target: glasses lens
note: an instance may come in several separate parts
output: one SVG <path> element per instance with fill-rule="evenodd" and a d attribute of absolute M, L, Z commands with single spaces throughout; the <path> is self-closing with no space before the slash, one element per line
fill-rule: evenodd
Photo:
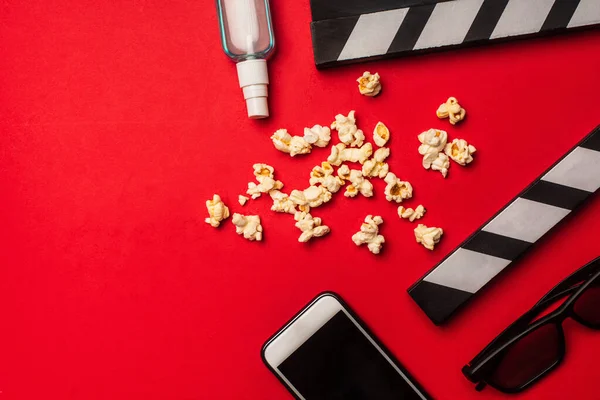
<path fill-rule="evenodd" d="M 533 331 L 511 346 L 501 355 L 501 359 L 498 363 L 496 368 L 490 379 L 491 383 L 499 387 L 510 390 L 519 389 L 542 374 L 560 361 L 562 355 L 561 334 L 557 326 L 553 324 L 546 324 Z"/>
<path fill-rule="evenodd" d="M 580 296 L 575 303 L 574 308 L 574 312 L 582 319 L 587 322 L 592 326 L 600 328 L 600 278 L 597 278 Z"/>

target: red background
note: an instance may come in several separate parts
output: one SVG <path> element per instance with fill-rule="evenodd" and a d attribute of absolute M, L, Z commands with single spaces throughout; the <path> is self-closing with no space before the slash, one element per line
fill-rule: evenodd
<path fill-rule="evenodd" d="M 270 64 L 272 117 L 265 121 L 248 121 L 233 64 L 222 53 L 213 1 L 135 1 L 124 2 L 31 0 L 27 2 L 3 1 L 0 5 L 0 339 L 0 399 L 287 399 L 291 397 L 262 363 L 259 350 L 264 341 L 318 292 L 331 289 L 341 294 L 433 396 L 443 399 L 504 398 L 491 388 L 478 395 L 459 370 L 488 342 L 563 277 L 599 254 L 600 197 L 595 198 L 444 327 L 435 327 L 409 298 L 406 289 L 600 122 L 600 31 L 318 71 L 313 67 L 308 1 L 271 1 L 278 49 Z M 308 186 L 308 171 L 330 152 L 319 148 L 309 156 L 292 158 L 273 149 L 269 135 L 280 126 L 300 135 L 304 126 L 330 123 L 335 114 L 356 108 L 359 126 L 369 134 L 379 119 L 391 128 L 391 169 L 415 186 L 415 197 L 407 205 L 424 204 L 428 210 L 423 222 L 446 230 L 442 241 L 433 253 L 414 243 L 413 225 L 396 217 L 396 206 L 385 201 L 382 181 L 375 181 L 375 198 L 347 199 L 340 193 L 328 204 L 314 211 L 333 229 L 329 236 L 305 245 L 296 242 L 299 233 L 290 216 L 270 212 L 270 199 L 264 197 L 241 208 L 235 200 L 253 178 L 251 164 L 262 161 L 274 166 L 287 191 Z M 572 322 L 565 322 L 568 352 L 563 366 L 520 398 L 597 398 L 599 335 Z M 469 169 L 452 164 L 448 179 L 421 167 L 416 134 L 433 126 L 448 130 L 450 138 L 465 138 L 480 150 Z M 229 219 L 217 230 L 204 223 L 205 200 L 218 192 L 234 212 L 258 213 L 264 222 L 265 242 L 255 244 L 237 236 Z M 367 214 L 383 215 L 386 246 L 379 257 L 349 240 Z M 449 95 L 457 96 L 468 111 L 468 119 L 456 128 L 436 118 L 435 109 Z M 365 69 L 380 72 L 385 89 L 377 99 L 360 96 L 354 81 Z"/>

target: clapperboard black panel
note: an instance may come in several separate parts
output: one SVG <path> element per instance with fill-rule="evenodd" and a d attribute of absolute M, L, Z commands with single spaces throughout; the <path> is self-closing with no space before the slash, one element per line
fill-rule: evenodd
<path fill-rule="evenodd" d="M 535 36 L 600 25 L 600 0 L 311 0 L 312 18 L 311 28 L 316 67 L 325 67 L 355 62 L 470 45 L 491 43 L 495 41 Z"/>
<path fill-rule="evenodd" d="M 514 262 L 556 225 L 580 206 L 600 189 L 600 125 L 580 143 L 512 201 L 434 268 L 409 289 L 409 294 L 436 325 L 442 323 L 484 287 L 503 270 Z"/>

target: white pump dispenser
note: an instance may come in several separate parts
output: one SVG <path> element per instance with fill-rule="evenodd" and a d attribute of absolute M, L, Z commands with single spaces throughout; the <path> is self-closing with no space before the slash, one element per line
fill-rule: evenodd
<path fill-rule="evenodd" d="M 249 118 L 265 118 L 269 116 L 268 99 L 268 87 L 269 81 L 266 60 L 275 47 L 268 0 L 217 0 L 217 6 L 221 31 L 221 38 L 224 52 L 237 63 L 237 70 L 239 83 L 245 99 Z"/>

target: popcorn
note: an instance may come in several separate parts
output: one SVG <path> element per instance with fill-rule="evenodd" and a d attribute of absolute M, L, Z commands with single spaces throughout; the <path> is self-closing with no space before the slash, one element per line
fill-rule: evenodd
<path fill-rule="evenodd" d="M 223 220 L 227 219 L 230 215 L 228 207 L 224 204 L 218 194 L 214 194 L 212 200 L 206 200 L 206 206 L 209 214 L 209 218 L 205 218 L 205 222 L 209 224 L 213 227 L 218 227 Z"/>
<path fill-rule="evenodd" d="M 388 128 L 382 122 L 378 122 L 375 127 L 373 134 L 374 141 L 377 146 L 382 147 L 387 143 L 390 137 L 390 133 Z"/>
<path fill-rule="evenodd" d="M 442 168 L 444 163 L 443 156 L 439 161 L 438 159 L 441 151 L 445 148 L 447 141 L 447 133 L 441 130 L 431 129 L 418 135 L 418 139 L 422 143 L 419 147 L 418 152 L 425 157 L 423 157 L 422 164 L 425 169 L 430 169 L 433 163 L 437 161 L 437 168 Z M 447 173 L 447 166 L 446 168 L 446 173 L 443 172 L 444 178 Z"/>
<path fill-rule="evenodd" d="M 336 115 L 335 120 L 331 125 L 331 129 L 334 129 L 338 131 L 338 135 L 341 142 L 351 147 L 361 147 L 365 138 L 364 134 L 356 125 L 354 115 L 355 111 L 353 110 L 349 112 L 347 117 L 341 114 Z"/>
<path fill-rule="evenodd" d="M 376 73 L 372 75 L 369 71 L 365 71 L 361 77 L 357 79 L 359 91 L 362 95 L 373 97 L 379 94 L 381 90 L 380 75 Z"/>
<path fill-rule="evenodd" d="M 326 160 L 332 165 L 339 166 L 342 162 L 346 161 L 351 162 L 358 162 L 364 164 L 368 158 L 372 155 L 373 151 L 371 143 L 365 143 L 362 147 L 358 148 L 348 148 L 342 143 L 332 147 L 330 156 Z"/>
<path fill-rule="evenodd" d="M 294 214 L 296 211 L 294 202 L 290 199 L 288 195 L 277 190 L 272 190 L 269 194 L 273 201 L 273 205 L 271 206 L 271 210 L 276 212 Z"/>
<path fill-rule="evenodd" d="M 449 118 L 449 122 L 453 125 L 463 120 L 466 114 L 466 110 L 460 106 L 456 98 L 450 97 L 445 103 L 441 104 L 436 112 L 437 117 L 441 119 Z"/>
<path fill-rule="evenodd" d="M 238 196 L 238 201 L 241 206 L 244 206 L 249 199 L 248 197 L 241 195 Z"/>
<path fill-rule="evenodd" d="M 363 176 L 361 171 L 357 170 L 351 170 L 349 175 L 349 179 L 351 183 L 346 189 L 344 196 L 347 197 L 355 197 L 359 193 L 365 197 L 373 197 L 373 186 L 370 181 Z"/>
<path fill-rule="evenodd" d="M 431 129 L 418 135 L 418 139 L 422 144 L 419 148 L 419 153 L 424 156 L 433 152 L 437 153 L 441 152 L 444 148 L 447 142 L 447 132 L 440 130 L 435 129 Z"/>
<path fill-rule="evenodd" d="M 246 216 L 238 213 L 234 213 L 232 218 L 232 222 L 236 227 L 236 233 L 251 241 L 261 241 L 263 229 L 261 225 L 260 217 L 256 215 L 252 215 Z"/>
<path fill-rule="evenodd" d="M 303 137 L 297 136 L 291 136 L 286 129 L 278 129 L 271 137 L 271 138 L 276 149 L 285 153 L 289 153 L 293 157 L 300 154 L 307 154 L 311 152 L 311 146 Z"/>
<path fill-rule="evenodd" d="M 378 225 L 383 223 L 382 217 L 378 216 L 373 217 L 372 215 L 368 215 L 361 226 L 360 231 L 354 234 L 352 237 L 353 242 L 358 246 L 363 244 L 367 244 L 370 251 L 374 254 L 379 254 L 383 243 L 385 243 L 385 240 L 383 236 L 378 234 L 379 230 Z"/>
<path fill-rule="evenodd" d="M 443 234 L 443 230 L 441 228 L 433 227 L 428 227 L 420 223 L 414 230 L 415 236 L 417 243 L 421 243 L 426 248 L 430 250 L 434 249 L 435 244 L 439 243 L 440 239 Z"/>
<path fill-rule="evenodd" d="M 398 210 L 398 214 L 400 218 L 408 219 L 410 222 L 414 222 L 414 221 L 423 217 L 425 212 L 426 212 L 425 208 L 421 205 L 419 205 L 416 209 L 408 208 L 404 208 L 403 206 L 399 206 Z"/>
<path fill-rule="evenodd" d="M 307 154 L 311 152 L 311 145 L 305 141 L 303 137 L 297 136 L 293 136 L 289 147 L 290 151 L 290 156 L 294 157 L 296 155 L 303 154 Z"/>
<path fill-rule="evenodd" d="M 295 212 L 294 219 L 298 222 L 294 225 L 302 231 L 302 233 L 298 240 L 300 242 L 308 242 L 311 238 L 316 237 L 321 237 L 325 235 L 330 232 L 330 228 L 326 225 L 322 225 L 322 221 L 321 218 L 313 218 L 310 213 L 304 212 Z"/>
<path fill-rule="evenodd" d="M 335 193 L 339 191 L 344 182 L 339 176 L 333 176 L 334 171 L 332 166 L 327 162 L 322 162 L 321 166 L 315 166 L 311 172 L 310 185 L 314 185 L 319 184 L 327 189 L 330 193 Z"/>
<path fill-rule="evenodd" d="M 476 152 L 476 148 L 473 146 L 468 144 L 466 140 L 460 139 L 454 139 L 452 143 L 448 143 L 445 147 L 445 151 L 446 155 L 462 166 L 466 165 L 473 161 L 472 154 Z"/>
<path fill-rule="evenodd" d="M 332 165 L 338 166 L 344 161 L 342 157 L 343 153 L 343 152 L 346 148 L 346 146 L 342 143 L 336 145 L 331 148 L 331 154 L 328 156 L 327 161 L 328 162 Z"/>
<path fill-rule="evenodd" d="M 362 172 L 363 176 L 368 177 L 375 177 L 384 178 L 388 174 L 389 170 L 388 164 L 384 162 L 390 154 L 390 148 L 380 147 L 374 154 L 372 159 L 368 160 L 363 164 L 362 168 Z"/>
<path fill-rule="evenodd" d="M 344 164 L 339 167 L 337 172 L 338 176 L 339 177 L 344 181 L 348 180 L 350 177 L 350 168 L 345 164 Z"/>
<path fill-rule="evenodd" d="M 267 193 L 273 190 L 279 190 L 283 187 L 283 183 L 274 179 L 274 168 L 266 164 L 254 164 L 253 167 L 255 176 L 259 184 L 252 182 L 248 182 L 248 188 L 246 193 L 254 199 L 260 197 L 262 193 Z"/>
<path fill-rule="evenodd" d="M 387 184 L 385 190 L 386 200 L 401 203 L 403 199 L 408 199 L 412 197 L 413 190 L 412 186 L 409 182 L 401 181 L 393 172 L 389 172 L 384 179 Z"/>
<path fill-rule="evenodd" d="M 363 165 L 369 157 L 373 154 L 373 151 L 371 143 L 367 143 L 358 148 L 346 148 L 342 153 L 342 160 L 350 162 L 358 162 Z"/>
<path fill-rule="evenodd" d="M 447 155 L 443 153 L 439 153 L 437 157 L 431 165 L 431 169 L 435 171 L 440 171 L 445 179 L 446 175 L 447 176 L 449 166 L 450 166 L 448 157 Z"/>
<path fill-rule="evenodd" d="M 331 133 L 329 127 L 324 127 L 320 125 L 315 125 L 311 128 L 304 128 L 304 141 L 312 145 L 319 147 L 325 147 L 329 144 L 331 137 Z"/>
<path fill-rule="evenodd" d="M 310 208 L 307 209 L 306 206 L 311 207 L 317 207 L 331 200 L 332 194 L 327 189 L 322 186 L 311 186 L 303 191 L 297 190 L 293 190 L 289 196 L 291 201 L 295 204 L 299 206 L 300 211 L 304 211 L 308 212 Z"/>
<path fill-rule="evenodd" d="M 274 178 L 274 168 L 266 164 L 262 163 L 258 163 L 253 165 L 253 172 L 254 176 L 258 179 L 258 178 L 265 177 Z"/>

